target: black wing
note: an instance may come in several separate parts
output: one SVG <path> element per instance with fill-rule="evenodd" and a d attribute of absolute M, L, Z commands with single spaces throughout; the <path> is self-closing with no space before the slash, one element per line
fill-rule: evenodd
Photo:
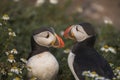
<path fill-rule="evenodd" d="M 80 51 L 79 54 L 78 53 L 76 57 L 75 55 L 74 64 L 73 62 L 74 69 L 78 77 L 82 80 L 84 80 L 84 76 L 83 78 L 82 73 L 84 71 L 90 71 L 88 70 L 93 71 L 94 71 L 101 76 L 112 79 L 114 76 L 113 72 L 110 66 L 106 60 L 100 55 L 99 55 L 95 49 L 87 49 L 82 53 L 85 53 L 81 55 Z"/>

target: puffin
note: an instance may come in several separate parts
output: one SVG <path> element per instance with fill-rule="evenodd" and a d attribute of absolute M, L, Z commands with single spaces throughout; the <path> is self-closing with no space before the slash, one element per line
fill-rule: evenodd
<path fill-rule="evenodd" d="M 87 22 L 84 22 L 79 24 L 73 25 L 72 25 L 66 28 L 64 32 L 64 37 L 70 39 L 74 40 L 75 42 L 68 56 L 68 65 L 75 79 L 76 80 L 85 80 L 85 76 L 81 74 L 85 71 L 95 72 L 100 76 L 104 77 L 108 79 L 112 79 L 114 76 L 113 70 L 112 69 L 107 61 L 103 56 L 98 53 L 94 47 L 94 46 L 96 39 L 96 32 L 92 24 Z"/>
<path fill-rule="evenodd" d="M 31 80 L 31 78 L 37 78 L 37 80 L 55 80 L 59 69 L 59 65 L 56 58 L 53 55 L 50 51 L 49 48 L 52 47 L 56 48 L 60 48 L 64 47 L 64 43 L 61 37 L 57 35 L 52 27 L 41 27 L 41 28 L 34 30 L 31 37 L 31 51 L 29 55 L 27 63 L 28 73 L 28 79 Z"/>

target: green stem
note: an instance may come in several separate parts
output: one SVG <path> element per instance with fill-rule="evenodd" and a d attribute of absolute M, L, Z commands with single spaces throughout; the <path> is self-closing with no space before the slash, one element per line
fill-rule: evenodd
<path fill-rule="evenodd" d="M 3 53 L 4 53 L 10 43 L 10 42 L 12 39 L 11 35 L 7 40 L 4 46 L 4 48 L 2 52 Z"/>

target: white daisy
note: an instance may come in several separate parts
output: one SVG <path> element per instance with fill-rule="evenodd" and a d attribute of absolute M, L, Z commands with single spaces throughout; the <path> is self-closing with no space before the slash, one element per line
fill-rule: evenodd
<path fill-rule="evenodd" d="M 108 52 L 110 52 L 116 54 L 116 52 L 114 48 L 107 45 L 104 45 L 101 49 L 101 51 L 103 51 L 107 53 Z"/>
<path fill-rule="evenodd" d="M 8 61 L 11 63 L 16 62 L 14 58 L 14 55 L 10 54 L 9 56 L 8 54 Z"/>
<path fill-rule="evenodd" d="M 50 0 L 48 1 L 52 4 L 58 4 L 58 0 Z"/>
<path fill-rule="evenodd" d="M 22 62 L 27 63 L 27 60 L 23 58 L 20 58 L 20 59 Z"/>
<path fill-rule="evenodd" d="M 3 20 L 9 20 L 11 18 L 6 14 L 5 13 L 2 17 Z"/>
<path fill-rule="evenodd" d="M 105 24 L 113 24 L 112 20 L 108 17 L 105 16 L 103 19 Z"/>
<path fill-rule="evenodd" d="M 21 69 L 14 66 L 14 67 L 11 68 L 10 71 L 17 74 L 21 74 L 22 73 Z"/>
<path fill-rule="evenodd" d="M 18 54 L 18 52 L 15 48 L 11 50 L 11 53 L 14 54 Z"/>
<path fill-rule="evenodd" d="M 15 37 L 16 36 L 15 32 L 9 32 L 9 34 L 8 32 L 9 36 Z"/>
<path fill-rule="evenodd" d="M 70 52 L 70 49 L 65 49 L 63 52 L 67 54 Z"/>
<path fill-rule="evenodd" d="M 9 51 L 4 53 L 7 55 L 7 56 L 11 53 Z"/>
<path fill-rule="evenodd" d="M 35 6 L 39 6 L 45 3 L 45 0 L 37 0 Z"/>
<path fill-rule="evenodd" d="M 2 26 L 2 23 L 0 23 L 0 26 Z"/>

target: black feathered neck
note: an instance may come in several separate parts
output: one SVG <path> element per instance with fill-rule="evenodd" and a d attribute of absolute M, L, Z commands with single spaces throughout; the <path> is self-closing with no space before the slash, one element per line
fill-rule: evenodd
<path fill-rule="evenodd" d="M 30 57 L 35 55 L 38 54 L 43 53 L 41 52 L 49 51 L 49 48 L 44 46 L 38 45 L 34 40 L 32 36 L 31 39 L 31 52 L 28 58 L 30 58 Z"/>
<path fill-rule="evenodd" d="M 78 42 L 78 44 L 82 44 L 90 47 L 94 47 L 95 42 L 96 38 L 96 36 L 91 36 L 93 37 L 88 38 L 81 42 Z"/>
<path fill-rule="evenodd" d="M 33 38 L 32 37 L 31 44 L 31 48 L 32 52 L 34 52 L 38 51 L 40 53 L 46 51 L 50 50 L 49 49 L 48 47 L 39 45 L 35 42 Z"/>
<path fill-rule="evenodd" d="M 97 37 L 93 36 L 89 38 L 88 38 L 85 40 L 81 42 L 76 42 L 73 47 L 72 52 L 74 53 L 78 53 L 79 51 L 86 50 L 86 48 L 93 48 L 95 43 L 96 38 Z"/>

